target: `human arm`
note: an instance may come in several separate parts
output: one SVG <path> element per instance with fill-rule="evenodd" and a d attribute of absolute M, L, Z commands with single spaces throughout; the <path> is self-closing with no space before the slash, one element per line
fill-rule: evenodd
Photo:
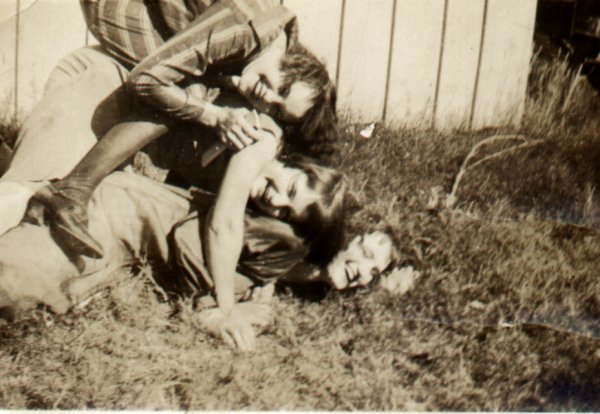
<path fill-rule="evenodd" d="M 200 83 L 207 87 L 207 73 L 211 67 L 220 68 L 224 66 L 239 68 L 258 47 L 253 30 L 248 23 L 251 17 L 246 15 L 228 2 L 216 2 L 200 15 L 184 30 L 171 38 L 154 53 L 145 58 L 132 72 L 127 82 L 130 91 L 142 100 L 176 119 L 193 121 L 208 126 L 227 129 L 228 125 L 233 123 L 247 129 L 246 134 L 250 136 L 252 132 L 239 114 L 230 108 L 214 105 L 201 94 L 190 93 L 184 86 L 190 83 Z"/>
<path fill-rule="evenodd" d="M 232 156 L 214 204 L 209 214 L 205 232 L 207 268 L 213 280 L 217 304 L 223 316 L 221 321 L 222 325 L 234 324 L 229 329 L 240 332 L 242 335 L 253 336 L 253 332 L 248 330 L 244 325 L 250 326 L 235 315 L 234 308 L 235 301 L 233 280 L 243 245 L 244 227 L 244 214 L 252 183 L 264 167 L 275 158 L 277 147 L 277 141 L 272 134 L 263 130 L 264 138 Z"/>

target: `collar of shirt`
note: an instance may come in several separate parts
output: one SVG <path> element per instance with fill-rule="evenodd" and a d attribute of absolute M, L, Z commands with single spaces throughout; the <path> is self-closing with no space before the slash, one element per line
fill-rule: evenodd
<path fill-rule="evenodd" d="M 275 0 L 221 0 L 231 9 L 239 23 L 246 23 L 251 26 L 259 43 L 259 49 L 268 45 L 284 30 L 288 37 L 288 48 L 298 40 L 298 26 L 295 14 Z"/>
<path fill-rule="evenodd" d="M 297 41 L 298 33 L 296 18 L 295 14 L 280 4 L 279 0 L 218 0 L 222 6 L 227 7 L 232 10 L 238 22 L 251 24 L 259 41 L 261 46 L 268 45 L 284 29 L 288 35 L 288 46 Z M 175 34 L 185 29 L 195 18 L 203 13 L 217 1 L 215 0 L 159 0 L 157 5 L 168 28 Z"/>
<path fill-rule="evenodd" d="M 285 7 L 278 5 L 255 16 L 249 23 L 253 29 L 259 41 L 260 49 L 274 41 L 281 32 L 285 30 L 288 40 L 288 49 L 298 41 L 298 26 L 295 14 Z"/>

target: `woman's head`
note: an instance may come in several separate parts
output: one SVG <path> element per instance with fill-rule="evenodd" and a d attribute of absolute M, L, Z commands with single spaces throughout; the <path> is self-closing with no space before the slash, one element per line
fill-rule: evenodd
<path fill-rule="evenodd" d="M 379 230 L 357 236 L 342 250 L 336 255 L 321 273 L 321 279 L 335 289 L 340 290 L 363 286 L 368 284 L 386 270 L 397 258 L 397 249 L 393 237 L 387 232 Z"/>
<path fill-rule="evenodd" d="M 399 261 L 400 255 L 400 241 L 398 237 L 400 233 L 387 222 L 374 210 L 367 208 L 360 208 L 348 217 L 347 230 L 344 235 L 343 247 L 326 265 L 321 267 L 319 279 L 327 283 L 335 289 L 339 290 L 363 286 L 370 283 L 387 269 Z"/>
<path fill-rule="evenodd" d="M 331 161 L 332 156 L 336 156 L 339 133 L 337 125 L 336 104 L 337 99 L 336 88 L 330 77 L 326 67 L 317 57 L 298 42 L 294 43 L 287 49 L 275 42 L 265 49 L 242 70 L 241 76 L 232 77 L 233 84 L 241 95 L 257 110 L 267 114 L 285 125 L 285 151 L 290 153 L 298 152 L 318 159 Z"/>
<path fill-rule="evenodd" d="M 382 229 L 378 230 L 373 230 L 356 236 L 326 264 L 320 267 L 305 261 L 300 265 L 295 266 L 293 270 L 284 276 L 285 281 L 297 283 L 324 282 L 334 289 L 342 290 L 365 286 L 371 283 L 399 260 L 399 243 L 391 228 Z"/>
<path fill-rule="evenodd" d="M 343 174 L 335 170 L 320 166 L 304 158 L 296 156 L 282 161 L 273 161 L 262 171 L 253 184 L 250 194 L 250 198 L 259 209 L 271 216 L 294 224 L 297 231 L 311 247 L 309 255 L 309 260 L 317 264 L 327 263 L 342 244 L 343 228 L 345 212 L 344 207 L 344 201 L 346 190 L 346 181 Z"/>

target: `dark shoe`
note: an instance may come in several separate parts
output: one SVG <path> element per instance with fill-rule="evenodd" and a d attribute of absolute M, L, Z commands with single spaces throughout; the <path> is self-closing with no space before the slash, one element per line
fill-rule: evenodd
<path fill-rule="evenodd" d="M 71 252 L 94 258 L 102 258 L 104 254 L 102 247 L 89 233 L 86 228 L 88 224 L 86 207 L 74 197 L 70 197 L 67 192 L 56 188 L 52 183 L 39 189 L 33 196 L 30 205 L 33 209 L 31 215 L 28 211 L 27 216 L 36 216 L 35 211 L 36 202 L 42 204 L 45 208 L 44 219 L 49 225 L 53 235 L 57 241 L 69 249 Z"/>
<path fill-rule="evenodd" d="M 28 223 L 40 226 L 45 225 L 45 206 L 34 198 L 31 197 L 26 208 L 22 221 Z"/>

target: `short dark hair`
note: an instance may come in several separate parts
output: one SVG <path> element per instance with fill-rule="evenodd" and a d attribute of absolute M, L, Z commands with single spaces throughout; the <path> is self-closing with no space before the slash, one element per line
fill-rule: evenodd
<path fill-rule="evenodd" d="M 284 148 L 284 152 L 298 152 L 317 159 L 324 164 L 332 165 L 337 163 L 339 155 L 338 143 L 340 134 L 337 120 L 336 107 L 337 95 L 335 86 L 329 75 L 325 65 L 312 53 L 299 43 L 295 43 L 286 52 L 280 62 L 280 67 L 284 77 L 282 85 L 279 92 L 282 96 L 286 96 L 295 82 L 306 82 L 314 91 L 312 105 L 298 123 L 286 126 Z"/>

